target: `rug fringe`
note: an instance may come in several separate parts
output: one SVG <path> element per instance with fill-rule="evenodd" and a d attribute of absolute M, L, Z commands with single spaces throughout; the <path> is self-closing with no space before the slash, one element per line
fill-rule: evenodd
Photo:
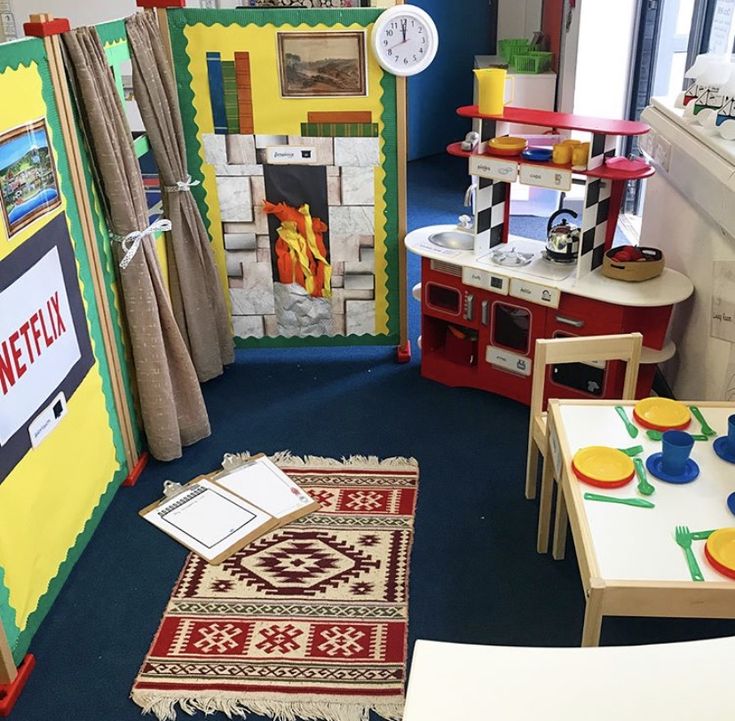
<path fill-rule="evenodd" d="M 240 695 L 228 695 L 220 694 L 216 696 L 205 695 L 187 698 L 183 698 L 153 691 L 135 691 L 131 692 L 131 699 L 141 708 L 143 713 L 151 713 L 161 721 L 175 721 L 178 708 L 191 716 L 200 711 L 207 715 L 217 712 L 222 712 L 229 718 L 237 717 L 246 718 L 248 714 L 270 717 L 276 721 L 369 721 L 371 710 L 388 721 L 401 721 L 403 712 L 403 703 L 344 703 L 325 701 L 287 701 L 272 699 L 260 699 L 246 700 Z"/>
<path fill-rule="evenodd" d="M 305 456 L 297 456 L 286 450 L 269 455 L 270 460 L 279 465 L 302 466 L 319 466 L 327 468 L 353 467 L 367 469 L 385 469 L 389 468 L 396 469 L 413 469 L 418 467 L 418 461 L 412 457 L 393 457 L 382 459 L 375 456 L 367 456 L 355 455 L 338 459 L 311 455 Z M 231 471 L 249 460 L 251 453 L 246 451 L 241 453 L 225 454 L 222 464 L 224 470 Z"/>

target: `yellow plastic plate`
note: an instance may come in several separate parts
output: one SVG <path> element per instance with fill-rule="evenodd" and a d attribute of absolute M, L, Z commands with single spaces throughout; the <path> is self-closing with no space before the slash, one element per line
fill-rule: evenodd
<path fill-rule="evenodd" d="M 730 571 L 735 572 L 735 528 L 723 528 L 716 531 L 710 535 L 706 543 L 706 549 L 709 555 L 715 563 Z"/>
<path fill-rule="evenodd" d="M 659 428 L 677 428 L 686 427 L 690 421 L 691 415 L 689 408 L 680 402 L 665 398 L 651 397 L 639 401 L 634 408 L 635 413 L 643 422 Z"/>
<path fill-rule="evenodd" d="M 614 448 L 599 446 L 591 446 L 578 450 L 573 459 L 574 468 L 585 477 L 599 483 L 618 483 L 631 477 L 635 472 L 633 460 L 622 452 Z"/>
<path fill-rule="evenodd" d="M 525 138 L 510 136 L 501 136 L 493 138 L 488 142 L 488 146 L 491 152 L 500 154 L 515 155 L 519 154 L 526 149 L 528 143 Z"/>

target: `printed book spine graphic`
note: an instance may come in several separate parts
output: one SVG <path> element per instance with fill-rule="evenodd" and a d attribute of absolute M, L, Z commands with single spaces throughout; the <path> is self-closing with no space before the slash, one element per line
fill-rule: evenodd
<path fill-rule="evenodd" d="M 221 61 L 221 66 L 224 91 L 224 101 L 228 133 L 233 134 L 239 133 L 239 119 L 238 96 L 235 72 L 235 65 L 234 61 Z"/>
<path fill-rule="evenodd" d="M 219 52 L 206 52 L 209 81 L 209 85 L 211 104 L 215 133 L 220 134 L 226 134 L 228 131 L 224 97 L 224 87 L 221 57 Z"/>

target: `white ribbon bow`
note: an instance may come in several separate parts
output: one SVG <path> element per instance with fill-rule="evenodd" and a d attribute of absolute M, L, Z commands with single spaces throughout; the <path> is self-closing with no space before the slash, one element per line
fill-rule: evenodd
<path fill-rule="evenodd" d="M 201 184 L 199 180 L 192 180 L 192 176 L 188 175 L 185 181 L 177 181 L 176 186 L 165 186 L 164 189 L 169 192 L 184 192 L 189 191 L 191 187 Z"/>
<path fill-rule="evenodd" d="M 119 239 L 125 254 L 119 264 L 121 269 L 125 270 L 130 263 L 137 252 L 143 240 L 146 236 L 152 235 L 161 231 L 169 231 L 173 228 L 170 220 L 161 218 L 157 220 L 149 226 L 144 231 L 134 231 Z"/>

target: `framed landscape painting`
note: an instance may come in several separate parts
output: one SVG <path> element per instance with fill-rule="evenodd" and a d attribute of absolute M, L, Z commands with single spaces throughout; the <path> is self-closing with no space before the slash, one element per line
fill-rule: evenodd
<path fill-rule="evenodd" d="M 283 97 L 314 97 L 365 96 L 367 87 L 365 49 L 365 32 L 278 32 L 278 41 L 281 93 Z"/>

